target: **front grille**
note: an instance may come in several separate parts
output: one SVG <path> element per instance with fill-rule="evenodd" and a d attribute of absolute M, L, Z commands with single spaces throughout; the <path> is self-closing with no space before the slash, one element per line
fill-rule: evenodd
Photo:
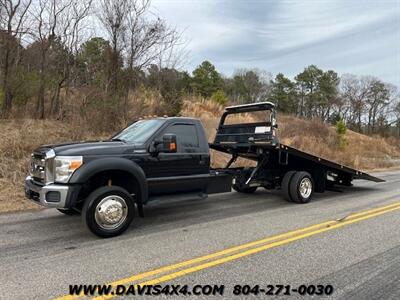
<path fill-rule="evenodd" d="M 31 160 L 30 173 L 34 181 L 44 184 L 45 182 L 45 172 L 46 168 L 45 163 L 45 154 L 33 153 L 32 156 Z"/>

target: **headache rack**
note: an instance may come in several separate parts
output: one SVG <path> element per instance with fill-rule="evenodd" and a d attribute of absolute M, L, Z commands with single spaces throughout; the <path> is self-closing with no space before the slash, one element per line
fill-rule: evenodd
<path fill-rule="evenodd" d="M 225 112 L 222 114 L 215 139 L 214 144 L 230 144 L 245 143 L 252 142 L 250 143 L 265 142 L 272 143 L 274 140 L 274 126 L 276 126 L 274 104 L 270 102 L 261 102 L 263 103 L 248 104 L 226 107 Z M 250 123 L 246 123 L 226 124 L 226 120 L 228 116 L 237 114 L 255 112 L 261 112 L 269 110 L 270 114 L 259 121 Z"/>

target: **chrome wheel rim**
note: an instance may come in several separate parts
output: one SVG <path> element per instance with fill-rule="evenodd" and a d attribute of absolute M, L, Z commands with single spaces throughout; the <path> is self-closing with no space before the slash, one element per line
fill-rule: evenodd
<path fill-rule="evenodd" d="M 307 198 L 309 198 L 312 192 L 312 183 L 310 179 L 306 177 L 301 180 L 299 187 L 299 191 L 301 196 L 306 199 Z"/>
<path fill-rule="evenodd" d="M 106 197 L 99 202 L 96 207 L 95 214 L 95 220 L 98 225 L 102 228 L 108 230 L 112 230 L 117 228 L 123 224 L 127 217 L 128 212 L 128 208 L 126 202 L 122 197 L 115 195 L 111 195 Z"/>

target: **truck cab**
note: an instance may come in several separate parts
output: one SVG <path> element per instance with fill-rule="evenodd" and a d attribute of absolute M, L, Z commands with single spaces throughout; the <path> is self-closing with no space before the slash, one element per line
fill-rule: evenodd
<path fill-rule="evenodd" d="M 137 209 L 140 216 L 143 216 L 143 205 L 152 200 L 168 199 L 172 197 L 195 198 L 204 198 L 210 190 L 210 182 L 216 183 L 215 178 L 219 175 L 210 171 L 210 158 L 209 147 L 205 132 L 199 119 L 177 117 L 138 120 L 106 141 L 84 142 L 41 146 L 32 153 L 30 174 L 25 181 L 25 193 L 27 198 L 43 206 L 55 208 L 65 214 L 82 214 L 86 223 L 91 231 L 102 237 L 114 236 L 125 230 L 133 218 L 133 212 Z M 224 190 L 230 191 L 230 183 L 226 183 Z"/>

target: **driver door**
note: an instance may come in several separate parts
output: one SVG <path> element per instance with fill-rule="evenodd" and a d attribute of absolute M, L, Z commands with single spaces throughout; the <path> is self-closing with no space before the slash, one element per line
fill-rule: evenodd
<path fill-rule="evenodd" d="M 209 154 L 201 151 L 199 143 L 199 136 L 196 124 L 186 123 L 171 123 L 156 139 L 160 140 L 164 134 L 172 134 L 176 135 L 177 143 L 177 149 L 176 153 L 166 153 L 160 152 L 157 156 L 151 157 L 147 175 L 148 179 L 149 195 L 165 194 L 172 193 L 200 192 L 205 191 L 208 182 L 209 174 Z"/>

